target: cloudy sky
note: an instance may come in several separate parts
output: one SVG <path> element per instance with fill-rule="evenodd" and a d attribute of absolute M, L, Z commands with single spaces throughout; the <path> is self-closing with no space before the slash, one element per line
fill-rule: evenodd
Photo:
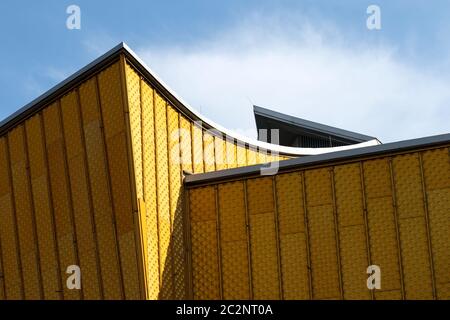
<path fill-rule="evenodd" d="M 258 105 L 303 118 L 379 137 L 383 142 L 387 142 L 450 132 L 450 2 L 434 0 L 432 6 L 426 1 L 370 1 L 358 0 L 336 1 L 264 1 L 260 0 L 196 1 L 122 1 L 120 5 L 112 1 L 22 1 L 0 1 L 0 34 L 2 41 L 0 56 L 0 119 L 4 118 L 123 40 L 173 89 L 202 114 L 228 128 L 255 137 L 252 105 Z M 81 9 L 81 30 L 67 30 L 66 25 L 66 7 L 76 3 Z M 367 8 L 372 3 L 381 8 L 381 30 L 370 30 L 366 28 Z"/>

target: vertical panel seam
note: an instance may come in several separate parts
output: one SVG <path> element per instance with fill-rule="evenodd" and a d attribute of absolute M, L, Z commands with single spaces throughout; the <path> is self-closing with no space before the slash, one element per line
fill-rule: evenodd
<path fill-rule="evenodd" d="M 24 281 L 23 268 L 21 256 L 21 252 L 19 234 L 18 227 L 17 214 L 17 210 L 15 202 L 16 200 L 13 183 L 12 172 L 11 159 L 11 155 L 9 139 L 10 139 L 8 134 L 6 138 L 7 160 L 8 169 L 9 181 L 11 192 L 11 198 L 13 213 L 13 217 L 15 229 L 15 235 L 17 254 L 17 258 L 18 262 L 19 272 L 21 283 L 21 293 L 22 299 L 26 299 L 25 292 L 25 285 Z"/>
<path fill-rule="evenodd" d="M 186 267 L 185 271 L 186 277 L 185 281 L 186 283 L 186 299 L 193 299 L 193 292 L 192 279 L 193 275 L 192 262 L 192 250 L 191 235 L 190 206 L 189 190 L 187 188 L 184 193 L 185 199 L 185 213 L 184 217 L 185 225 L 184 230 L 185 228 L 185 248 L 186 252 L 185 257 Z"/>
<path fill-rule="evenodd" d="M 397 245 L 399 264 L 399 274 L 400 278 L 401 286 L 402 299 L 405 300 L 406 296 L 405 295 L 404 272 L 403 268 L 401 248 L 401 243 L 399 227 L 399 222 L 397 206 L 397 201 L 395 184 L 394 179 L 394 174 L 393 170 L 392 157 L 389 157 L 388 159 L 390 175 L 391 183 L 392 194 L 392 198 L 394 213 L 394 219 L 396 234 Z"/>
<path fill-rule="evenodd" d="M 142 258 L 140 253 L 141 251 L 141 240 L 140 223 L 138 207 L 138 200 L 136 188 L 136 178 L 134 160 L 133 144 L 132 143 L 130 117 L 130 112 L 128 96 L 128 89 L 126 75 L 126 64 L 124 55 L 120 55 L 119 65 L 120 69 L 119 75 L 121 86 L 121 96 L 124 110 L 123 114 L 125 125 L 126 144 L 128 167 L 128 181 L 131 195 L 132 207 L 132 216 L 134 228 L 133 232 L 134 238 L 134 251 L 136 255 L 136 264 L 138 280 L 139 293 L 139 297 L 145 296 L 143 279 L 143 266 L 140 262 Z M 127 298 L 125 291 L 125 299 Z"/>
<path fill-rule="evenodd" d="M 278 275 L 279 291 L 279 296 L 282 301 L 284 299 L 283 278 L 282 269 L 281 252 L 281 245 L 279 225 L 278 203 L 277 198 L 277 190 L 275 176 L 272 176 L 272 186 L 274 206 L 274 220 L 276 236 L 276 240 L 277 262 Z"/>
<path fill-rule="evenodd" d="M 367 258 L 369 266 L 372 265 L 372 259 L 370 243 L 370 237 L 368 219 L 368 215 L 367 202 L 365 186 L 365 177 L 364 172 L 363 163 L 361 160 L 359 163 L 360 171 L 360 175 L 361 189 L 362 195 L 363 213 L 365 230 L 366 242 L 367 254 Z M 373 290 L 370 290 L 371 298 L 373 300 L 375 300 L 375 295 Z"/>
<path fill-rule="evenodd" d="M 161 256 L 160 258 L 161 250 L 159 220 L 159 216 L 160 208 L 158 200 L 158 193 L 155 189 L 156 214 L 157 235 L 158 259 L 158 296 L 160 295 L 161 285 L 162 274 L 161 267 Z M 158 184 L 158 162 L 156 142 L 157 141 L 156 134 L 156 113 L 155 90 L 156 89 L 152 88 L 152 102 L 153 106 L 152 110 L 153 114 L 153 125 L 154 131 L 153 129 L 154 141 L 155 144 L 154 148 L 155 170 L 155 186 L 157 190 Z"/>
<path fill-rule="evenodd" d="M 428 197 L 426 183 L 424 174 L 423 159 L 422 152 L 418 152 L 418 154 L 420 169 L 422 186 L 423 196 L 423 201 L 425 217 L 426 227 L 426 231 L 428 250 L 430 262 L 430 269 L 432 285 L 432 289 L 433 299 L 437 299 L 435 272 L 432 243 L 431 242 L 431 234 L 430 223 L 428 203 Z"/>
<path fill-rule="evenodd" d="M 181 127 L 182 127 L 181 120 L 182 119 L 181 115 L 178 111 L 177 113 L 178 121 L 178 133 L 179 155 L 179 169 L 180 183 L 179 200 L 181 205 L 180 206 L 180 210 L 179 214 L 183 215 L 183 201 L 185 197 L 184 198 L 183 169 L 183 162 L 184 160 L 182 156 L 182 151 L 181 136 L 182 132 Z M 183 232 L 181 239 L 184 241 L 184 228 L 181 228 L 180 232 Z M 181 223 L 183 223 L 184 219 L 180 219 Z M 182 243 L 182 248 L 184 248 L 184 243 Z"/>
<path fill-rule="evenodd" d="M 120 294 L 123 300 L 125 296 L 124 289 L 124 284 L 120 253 L 120 248 L 118 240 L 117 224 L 116 222 L 114 202 L 112 191 L 110 171 L 109 158 L 108 149 L 107 145 L 103 118 L 103 107 L 100 94 L 99 85 L 99 80 L 97 75 L 96 78 L 96 88 L 97 96 L 99 103 L 99 114 L 101 131 L 102 137 L 106 173 L 108 189 L 108 193 L 111 207 L 111 216 L 113 224 L 113 231 L 116 250 L 117 259 L 119 275 L 119 280 Z"/>
<path fill-rule="evenodd" d="M 145 203 L 145 196 L 147 191 L 146 188 L 145 177 L 144 175 L 146 171 L 145 166 L 146 162 L 144 154 L 144 139 L 145 141 L 144 132 L 144 122 L 143 115 L 144 117 L 143 101 L 143 86 L 144 79 L 141 77 L 139 77 L 139 85 L 140 109 L 141 119 L 140 123 L 141 137 L 141 159 L 142 183 L 142 195 Z M 140 220 L 141 236 L 140 240 L 142 244 L 141 250 L 143 265 L 143 277 L 144 285 L 143 283 L 144 291 L 144 296 L 145 300 L 149 299 L 148 277 L 147 262 L 149 257 L 147 256 L 148 248 L 145 248 L 144 241 L 144 237 L 147 237 L 147 234 L 142 234 L 143 227 L 142 224 L 147 224 L 147 208 L 145 204 L 145 221 Z M 139 214 L 141 218 L 141 213 L 139 209 Z M 147 232 L 149 230 L 145 229 Z M 147 242 L 147 246 L 149 245 Z"/>
<path fill-rule="evenodd" d="M 214 185 L 215 200 L 216 218 L 216 230 L 217 252 L 218 273 L 219 287 L 218 285 L 219 292 L 219 296 L 222 301 L 223 299 L 223 283 L 222 264 L 222 260 L 221 239 L 221 232 L 220 227 L 221 229 L 220 218 L 219 197 L 218 186 L 216 185 L 218 184 Z"/>
<path fill-rule="evenodd" d="M 249 300 L 253 300 L 254 296 L 253 287 L 253 278 L 252 280 L 253 275 L 252 256 L 251 257 L 252 252 L 251 247 L 250 223 L 249 218 L 248 201 L 247 188 L 247 180 L 243 181 L 245 212 L 246 229 L 247 241 L 247 247 L 248 261 L 249 283 L 249 296 L 250 294 Z"/>
<path fill-rule="evenodd" d="M 336 201 L 335 179 L 334 175 L 335 168 L 333 165 L 329 170 L 331 186 L 333 206 L 333 213 L 335 230 L 336 248 L 336 252 L 338 272 L 339 286 L 341 299 L 344 299 L 344 292 L 342 274 L 341 256 L 340 251 L 340 237 L 337 208 Z"/>
<path fill-rule="evenodd" d="M 170 294 L 173 298 L 175 281 L 173 254 L 173 224 L 172 209 L 173 211 L 171 199 L 172 194 L 171 189 L 171 160 L 169 148 L 170 148 L 169 117 L 169 104 L 165 100 L 166 127 L 166 139 L 167 149 L 166 147 L 168 166 L 167 164 L 168 189 L 169 201 L 168 199 L 169 209 L 169 243 L 166 257 L 166 261 L 170 258 L 170 272 L 172 277 Z"/>
<path fill-rule="evenodd" d="M 42 263 L 40 255 L 39 241 L 37 229 L 37 221 L 35 209 L 35 204 L 33 191 L 31 177 L 31 172 L 29 156 L 29 150 L 27 138 L 28 135 L 25 122 L 22 126 L 23 130 L 23 140 L 25 152 L 26 170 L 27 178 L 27 182 L 29 194 L 31 214 L 31 222 L 33 226 L 33 236 L 35 244 L 38 276 L 40 295 L 41 299 L 45 299 L 44 287 L 43 280 L 41 263 Z"/>
<path fill-rule="evenodd" d="M 61 259 L 59 251 L 59 244 L 57 232 L 56 227 L 56 220 L 55 215 L 53 193 L 52 194 L 51 184 L 50 173 L 48 157 L 48 152 L 46 140 L 46 134 L 43 116 L 42 111 L 39 114 L 39 120 L 41 128 L 42 136 L 42 140 L 44 151 L 44 160 L 46 168 L 47 191 L 49 199 L 51 215 L 51 219 L 53 235 L 55 246 L 55 253 L 58 275 L 58 282 L 60 298 L 64 301 L 64 293 L 62 275 L 61 263 Z"/>
<path fill-rule="evenodd" d="M 78 240 L 75 221 L 74 212 L 73 200 L 72 193 L 72 187 L 69 170 L 68 161 L 66 142 L 64 127 L 62 116 L 62 109 L 61 102 L 62 101 L 58 100 L 57 105 L 58 118 L 60 124 L 62 141 L 63 149 L 64 167 L 67 185 L 66 185 L 68 193 L 69 201 L 70 220 L 72 225 L 73 235 L 73 239 L 75 258 L 77 265 L 81 268 L 80 260 L 79 256 L 78 247 Z M 84 292 L 83 287 L 79 290 L 79 295 L 81 300 L 85 299 L 84 298 Z"/>
<path fill-rule="evenodd" d="M 309 227 L 309 223 L 307 205 L 306 188 L 305 175 L 305 171 L 301 171 L 302 189 L 303 202 L 304 210 L 304 214 L 305 232 L 307 255 L 307 267 L 309 290 L 309 297 L 311 301 L 313 298 L 313 289 L 312 278 L 311 255 L 310 244 Z"/>
<path fill-rule="evenodd" d="M 104 292 L 102 276 L 100 262 L 100 256 L 98 246 L 98 238 L 97 231 L 94 214 L 94 208 L 92 196 L 91 185 L 91 181 L 88 163 L 86 145 L 85 135 L 83 121 L 83 114 L 81 106 L 80 93 L 78 87 L 75 90 L 77 101 L 77 105 L 79 120 L 82 147 L 84 167 L 85 173 L 87 193 L 88 193 L 88 198 L 90 214 L 90 220 L 92 227 L 94 243 L 94 247 L 96 258 L 97 275 L 100 297 L 100 299 L 104 299 Z"/>
<path fill-rule="evenodd" d="M 3 299 L 5 300 L 7 299 L 6 290 L 5 280 L 4 265 L 4 258 L 3 254 L 1 237 L 0 235 L 0 282 L 2 285 L 2 289 L 1 289 L 3 293 Z"/>

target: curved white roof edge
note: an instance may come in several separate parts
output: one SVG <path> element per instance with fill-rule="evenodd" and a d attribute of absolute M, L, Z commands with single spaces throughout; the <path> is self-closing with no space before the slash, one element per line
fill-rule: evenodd
<path fill-rule="evenodd" d="M 339 151 L 361 148 L 380 144 L 380 142 L 376 139 L 356 144 L 336 147 L 314 148 L 300 148 L 283 146 L 259 141 L 255 139 L 247 137 L 227 129 L 204 116 L 183 99 L 160 78 L 126 43 L 123 43 L 123 48 L 127 50 L 145 69 L 181 103 L 195 115 L 199 120 L 220 131 L 231 139 L 235 139 L 247 144 L 251 147 L 263 149 L 276 152 L 282 154 L 295 156 L 310 155 L 315 155 Z"/>

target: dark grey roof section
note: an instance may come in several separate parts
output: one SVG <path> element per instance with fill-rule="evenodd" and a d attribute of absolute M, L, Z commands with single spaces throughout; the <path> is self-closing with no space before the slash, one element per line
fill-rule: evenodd
<path fill-rule="evenodd" d="M 284 160 L 279 162 L 279 172 L 281 171 L 315 165 L 322 165 L 337 161 L 341 161 L 357 159 L 365 157 L 376 156 L 394 152 L 404 152 L 410 150 L 424 148 L 429 148 L 439 146 L 450 145 L 450 133 L 445 134 L 396 142 L 361 148 L 328 153 Z M 198 174 L 189 175 L 185 176 L 184 181 L 185 185 L 190 186 L 207 183 L 212 183 L 218 181 L 236 178 L 242 178 L 259 174 L 261 169 L 268 166 L 259 164 L 250 166 Z"/>
<path fill-rule="evenodd" d="M 255 119 L 258 126 L 258 117 L 262 117 L 286 124 L 326 135 L 342 138 L 353 142 L 354 143 L 358 143 L 373 140 L 378 138 L 373 137 L 326 125 L 303 119 L 281 113 L 268 109 L 257 106 L 254 106 L 254 111 Z"/>

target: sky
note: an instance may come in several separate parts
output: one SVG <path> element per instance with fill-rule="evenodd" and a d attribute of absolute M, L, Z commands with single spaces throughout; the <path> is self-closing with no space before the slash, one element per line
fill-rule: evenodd
<path fill-rule="evenodd" d="M 203 115 L 227 128 L 252 137 L 256 136 L 252 106 L 257 105 L 302 118 L 378 137 L 383 143 L 450 132 L 450 1 L 401 1 L 367 1 L 363 0 L 325 1 L 321 0 L 301 1 L 237 0 L 145 1 L 17 0 L 0 2 L 0 33 L 2 44 L 0 55 L 0 120 L 6 117 L 122 41 L 126 43 L 180 96 Z M 81 10 L 81 30 L 71 30 L 66 27 L 66 8 L 76 4 Z M 377 5 L 380 9 L 381 29 L 369 30 L 366 26 L 368 5 Z"/>

